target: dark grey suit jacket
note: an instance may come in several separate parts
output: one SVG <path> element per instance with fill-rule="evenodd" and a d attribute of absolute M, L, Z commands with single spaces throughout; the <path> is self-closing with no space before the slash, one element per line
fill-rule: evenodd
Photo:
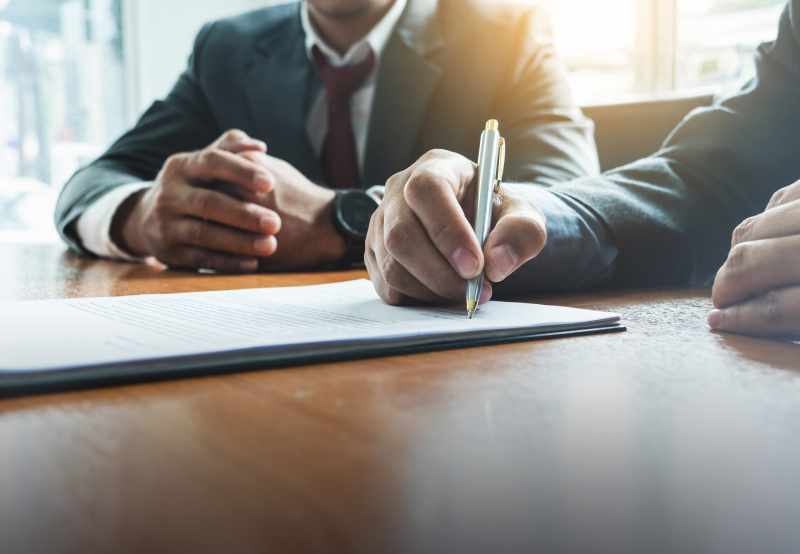
<path fill-rule="evenodd" d="M 388 177 L 412 164 L 421 154 L 432 148 L 446 148 L 476 159 L 479 134 L 488 118 L 500 118 L 510 146 L 507 176 L 547 186 L 598 172 L 591 123 L 584 119 L 572 100 L 562 66 L 553 54 L 548 21 L 539 10 L 508 0 L 411 0 L 382 56 L 369 132 L 363 179 L 365 186 L 383 185 Z M 153 180 L 169 154 L 205 148 L 227 129 L 238 128 L 268 143 L 272 155 L 285 159 L 314 181 L 322 184 L 322 170 L 306 136 L 307 113 L 322 84 L 305 51 L 299 2 L 261 10 L 209 24 L 199 33 L 189 65 L 167 98 L 154 104 L 133 129 L 122 137 L 99 159 L 75 175 L 63 189 L 55 214 L 58 229 L 69 244 L 80 250 L 72 225 L 89 205 L 111 189 L 131 182 Z"/>
<path fill-rule="evenodd" d="M 601 178 L 584 179 L 558 187 L 559 194 L 593 211 L 611 234 L 616 254 L 611 281 L 616 286 L 653 286 L 683 284 L 707 285 L 724 261 L 730 248 L 732 230 L 744 219 L 763 211 L 774 192 L 800 179 L 800 0 L 790 0 L 782 16 L 777 39 L 760 47 L 756 57 L 758 75 L 737 94 L 690 114 L 666 141 L 661 150 L 653 156 L 608 173 Z M 593 268 L 596 275 L 608 274 L 603 268 Z"/>

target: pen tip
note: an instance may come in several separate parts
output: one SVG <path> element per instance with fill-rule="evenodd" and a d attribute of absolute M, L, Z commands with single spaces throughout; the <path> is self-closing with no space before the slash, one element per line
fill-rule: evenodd
<path fill-rule="evenodd" d="M 468 319 L 473 319 L 475 314 L 477 310 L 478 304 L 476 301 L 468 301 L 467 304 L 467 315 Z"/>

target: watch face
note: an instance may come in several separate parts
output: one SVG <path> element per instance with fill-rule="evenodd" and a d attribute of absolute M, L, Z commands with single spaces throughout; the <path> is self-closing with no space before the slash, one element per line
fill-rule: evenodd
<path fill-rule="evenodd" d="M 361 238 L 365 238 L 367 234 L 371 217 L 376 210 L 378 206 L 375 200 L 365 193 L 358 191 L 343 193 L 339 201 L 338 218 L 342 226 L 350 234 L 355 237 Z"/>

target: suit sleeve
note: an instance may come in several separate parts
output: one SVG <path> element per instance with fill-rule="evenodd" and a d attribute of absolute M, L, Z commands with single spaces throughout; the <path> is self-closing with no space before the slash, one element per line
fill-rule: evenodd
<path fill-rule="evenodd" d="M 520 18 L 515 33 L 517 37 L 507 73 L 506 84 L 496 103 L 496 111 L 499 115 L 511 150 L 508 157 L 507 174 L 510 178 L 549 187 L 581 177 L 599 175 L 599 166 L 592 122 L 584 116 L 576 104 L 568 82 L 565 66 L 555 51 L 549 18 L 543 9 L 532 9 Z"/>
<path fill-rule="evenodd" d="M 660 151 L 651 157 L 610 172 L 602 177 L 578 180 L 560 187 L 559 194 L 591 210 L 609 230 L 616 250 L 611 283 L 616 286 L 706 285 L 722 264 L 729 250 L 731 233 L 742 220 L 763 210 L 774 192 L 800 178 L 800 110 L 797 103 L 800 94 L 800 0 L 792 0 L 783 13 L 777 41 L 760 46 L 756 58 L 756 77 L 737 94 L 690 114 L 669 137 Z"/>
<path fill-rule="evenodd" d="M 205 55 L 204 47 L 213 28 L 212 24 L 203 28 L 198 35 L 187 68 L 166 98 L 153 104 L 140 119 L 132 130 L 123 135 L 98 159 L 75 174 L 64 187 L 58 200 L 55 213 L 55 224 L 60 234 L 70 247 L 82 253 L 88 253 L 81 244 L 75 229 L 79 217 L 96 201 L 111 190 L 136 182 L 154 180 L 167 158 L 174 153 L 197 150 L 213 142 L 221 133 L 200 83 L 200 73 Z"/>

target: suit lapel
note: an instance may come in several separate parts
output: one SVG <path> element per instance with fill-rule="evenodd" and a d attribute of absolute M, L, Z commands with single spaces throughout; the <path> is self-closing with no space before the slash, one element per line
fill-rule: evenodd
<path fill-rule="evenodd" d="M 305 50 L 304 35 L 302 28 L 298 3 L 290 20 L 268 29 L 263 38 L 256 43 L 253 55 L 246 70 L 247 75 L 246 94 L 251 116 L 260 138 L 268 144 L 270 154 L 286 160 L 313 180 L 318 182 L 322 181 L 322 169 L 308 139 L 306 125 L 312 94 L 319 89 L 318 79 Z"/>
<path fill-rule="evenodd" d="M 429 106 L 441 78 L 442 69 L 433 56 L 444 44 L 436 15 L 437 0 L 410 0 L 407 8 L 385 50 L 381 62 L 369 129 L 364 171 L 364 182 L 366 186 L 383 184 L 390 175 L 408 166 L 413 162 L 415 147 L 427 115 Z"/>

